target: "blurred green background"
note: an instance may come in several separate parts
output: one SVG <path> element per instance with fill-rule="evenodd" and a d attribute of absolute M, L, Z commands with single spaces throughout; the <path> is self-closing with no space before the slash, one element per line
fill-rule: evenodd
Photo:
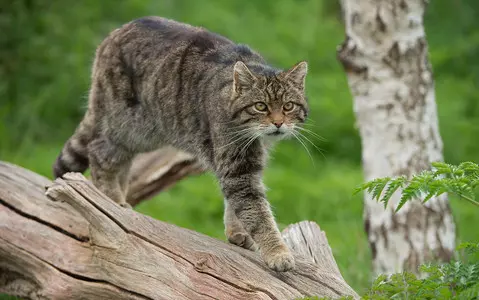
<path fill-rule="evenodd" d="M 346 280 L 360 293 L 370 284 L 370 253 L 363 229 L 361 196 L 351 197 L 353 188 L 362 181 L 360 142 L 352 110 L 352 102 L 344 73 L 336 58 L 336 47 L 345 38 L 338 1 L 332 0 L 263 0 L 259 1 L 193 0 L 132 0 L 118 1 L 110 0 L 58 1 L 36 0 L 0 0 L 0 159 L 18 164 L 51 178 L 51 166 L 64 143 L 82 117 L 86 103 L 91 65 L 96 47 L 109 32 L 121 24 L 145 15 L 158 15 L 205 27 L 240 43 L 246 43 L 264 55 L 273 65 L 286 68 L 301 60 L 308 60 L 310 72 L 307 79 L 307 91 L 312 109 L 311 118 L 314 131 L 326 141 L 313 140 L 323 153 L 309 146 L 313 162 L 299 143 L 294 141 L 282 142 L 274 153 L 265 180 L 269 190 L 268 194 L 280 226 L 306 219 L 316 221 L 325 230 L 340 268 Z M 479 50 L 479 2 L 475 0 L 433 0 L 429 6 L 425 19 L 431 59 L 436 82 L 436 92 L 446 161 L 453 163 L 469 160 L 479 162 Z M 222 197 L 213 176 L 207 174 L 185 179 L 170 190 L 139 206 L 138 210 L 153 217 L 223 239 Z M 452 205 L 457 224 L 459 241 L 479 241 L 479 232 L 473 224 L 479 222 L 479 216 L 468 204 L 452 199 Z"/>

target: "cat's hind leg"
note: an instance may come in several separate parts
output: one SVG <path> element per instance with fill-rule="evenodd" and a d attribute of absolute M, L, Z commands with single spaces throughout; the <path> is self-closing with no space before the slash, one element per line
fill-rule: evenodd
<path fill-rule="evenodd" d="M 125 184 L 133 156 L 133 154 L 124 148 L 113 143 L 105 137 L 101 137 L 96 139 L 89 144 L 89 154 L 90 166 L 93 184 L 101 191 L 114 201 L 124 207 L 130 207 L 126 202 L 126 189 Z"/>
<path fill-rule="evenodd" d="M 123 165 L 122 165 L 121 169 L 118 174 L 119 178 L 120 189 L 122 190 L 124 196 L 125 202 L 122 206 L 126 207 L 131 208 L 131 206 L 127 201 L 129 182 L 130 174 L 130 170 L 132 163 L 132 159 L 130 159 L 130 160 Z"/>

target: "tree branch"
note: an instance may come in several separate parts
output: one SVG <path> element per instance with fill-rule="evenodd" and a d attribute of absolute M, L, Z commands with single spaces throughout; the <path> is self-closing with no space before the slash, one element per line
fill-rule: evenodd
<path fill-rule="evenodd" d="M 189 175 L 195 175 L 203 172 L 201 165 L 190 155 L 170 147 L 166 147 L 152 152 L 138 155 L 135 159 L 130 173 L 129 188 L 127 199 L 128 203 L 133 206 L 137 205 L 142 201 L 147 200 L 162 191 Z"/>

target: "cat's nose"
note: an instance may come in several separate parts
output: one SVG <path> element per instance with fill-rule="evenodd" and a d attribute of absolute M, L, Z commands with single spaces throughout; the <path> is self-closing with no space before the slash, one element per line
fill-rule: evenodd
<path fill-rule="evenodd" d="M 274 121 L 273 124 L 278 128 L 280 128 L 282 126 L 283 122 L 281 121 Z"/>

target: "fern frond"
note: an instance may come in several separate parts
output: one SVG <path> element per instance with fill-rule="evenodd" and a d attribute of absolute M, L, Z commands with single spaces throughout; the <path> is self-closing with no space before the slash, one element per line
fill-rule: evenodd
<path fill-rule="evenodd" d="M 473 285 L 462 291 L 457 297 L 457 299 L 464 300 L 479 299 L 479 282 L 478 282 Z"/>
<path fill-rule="evenodd" d="M 390 199 L 393 195 L 398 189 L 403 187 L 407 182 L 407 178 L 404 176 L 400 176 L 390 181 L 383 196 L 380 200 L 380 202 L 384 203 L 385 208 L 386 207 Z"/>
<path fill-rule="evenodd" d="M 461 170 L 465 171 L 465 175 L 475 177 L 477 178 L 479 175 L 479 165 L 475 163 L 471 162 L 464 162 L 460 164 L 458 168 Z"/>
<path fill-rule="evenodd" d="M 379 180 L 375 186 L 374 186 L 372 195 L 373 199 L 379 200 L 384 189 L 388 183 L 391 179 L 390 177 L 386 177 L 384 178 L 379 178 L 382 180 Z"/>
<path fill-rule="evenodd" d="M 393 178 L 387 177 L 374 179 L 359 186 L 355 189 L 354 194 L 365 191 L 375 200 L 384 203 L 385 208 L 386 207 L 394 193 L 400 189 L 402 189 L 399 203 L 395 210 L 396 212 L 402 208 L 406 202 L 416 199 L 422 199 L 423 203 L 446 192 L 453 194 L 468 201 L 474 205 L 479 206 L 479 202 L 475 200 L 475 189 L 479 184 L 479 165 L 472 162 L 466 162 L 462 163 L 458 166 L 449 164 L 442 162 L 433 162 L 431 170 L 427 170 L 415 175 L 409 180 L 404 176 Z"/>
<path fill-rule="evenodd" d="M 442 162 L 434 162 L 431 164 L 434 169 L 435 167 L 435 174 L 439 175 L 441 174 L 448 175 L 452 174 L 457 170 L 457 166 L 452 165 Z"/>
<path fill-rule="evenodd" d="M 411 200 L 415 198 L 419 198 L 423 193 L 428 193 L 429 189 L 428 187 L 433 179 L 434 181 L 434 176 L 433 172 L 429 171 L 425 171 L 415 176 L 410 180 L 408 186 L 403 189 L 400 201 L 395 211 L 397 212 L 406 202 Z"/>
<path fill-rule="evenodd" d="M 354 195 L 362 191 L 366 191 L 367 193 L 372 194 L 373 198 L 377 197 L 381 194 L 382 190 L 387 183 L 390 179 L 389 177 L 384 177 L 386 178 L 377 178 L 358 186 L 354 191 L 353 194 Z"/>
<path fill-rule="evenodd" d="M 457 250 L 463 250 L 463 249 L 468 253 L 470 254 L 479 253 L 479 243 L 463 242 L 457 246 Z"/>

